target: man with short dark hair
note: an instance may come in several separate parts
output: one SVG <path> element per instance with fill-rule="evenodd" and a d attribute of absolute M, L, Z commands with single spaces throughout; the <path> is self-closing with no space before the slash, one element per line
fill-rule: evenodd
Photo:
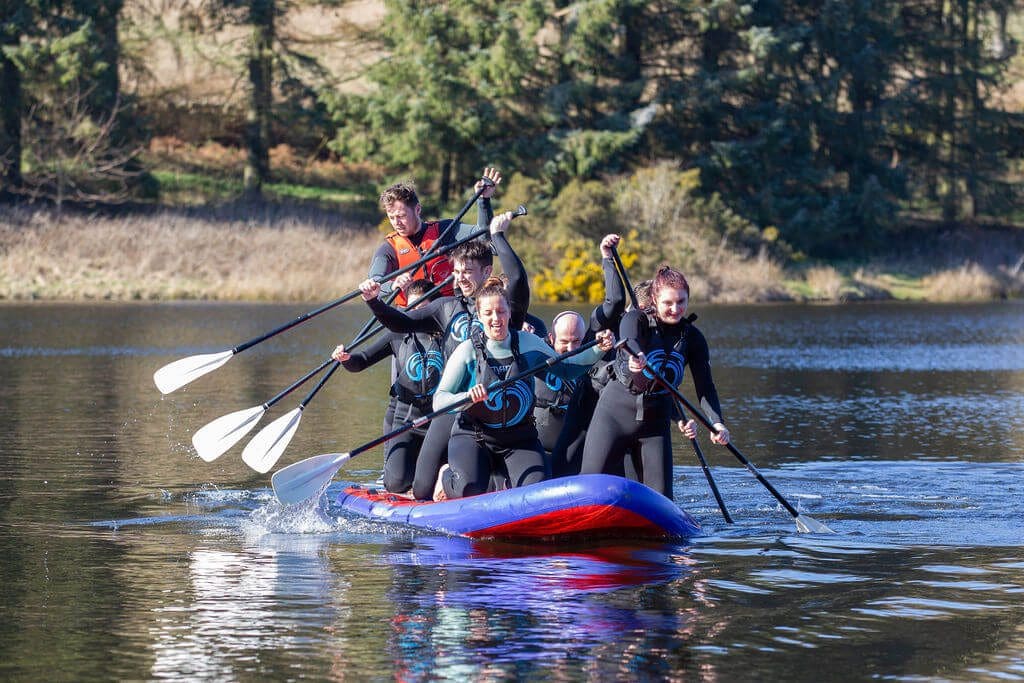
<path fill-rule="evenodd" d="M 382 191 L 379 201 L 393 229 L 374 253 L 368 274 L 370 278 L 381 281 L 389 274 L 419 260 L 429 252 L 465 238 L 474 232 L 488 228 L 493 215 L 490 200 L 501 180 L 501 174 L 495 168 L 486 168 L 473 189 L 480 194 L 477 205 L 478 215 L 476 225 L 461 223 L 457 226 L 451 226 L 451 220 L 423 222 L 421 215 L 422 209 L 414 185 L 410 182 L 397 183 Z M 383 283 L 382 290 L 386 296 L 396 288 L 400 290 L 410 281 L 417 278 L 425 278 L 438 285 L 452 272 L 449 258 L 443 255 L 429 261 L 415 271 L 398 276 L 394 282 Z M 395 300 L 396 305 L 406 305 L 405 295 L 400 291 Z M 441 291 L 445 295 L 451 295 L 453 290 L 450 286 Z"/>

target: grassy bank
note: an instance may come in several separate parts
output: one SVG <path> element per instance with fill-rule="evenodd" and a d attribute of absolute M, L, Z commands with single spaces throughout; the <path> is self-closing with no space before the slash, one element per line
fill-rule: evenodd
<path fill-rule="evenodd" d="M 381 233 L 366 221 L 346 222 L 333 210 L 272 205 L 224 205 L 219 208 L 163 209 L 110 216 L 29 206 L 0 208 L 0 300 L 163 300 L 194 299 L 265 301 L 323 301 L 353 289 L 364 276 Z M 1024 296 L 1024 230 L 972 231 L 923 242 L 909 236 L 904 239 L 919 246 L 894 248 L 892 254 L 870 263 L 822 264 L 786 269 L 766 258 L 742 259 L 728 253 L 708 251 L 707 259 L 715 259 L 698 270 L 715 276 L 693 275 L 693 298 L 698 301 L 731 303 L 786 300 L 831 302 L 879 299 L 947 301 L 984 300 Z"/>
<path fill-rule="evenodd" d="M 337 224 L 337 217 L 325 212 L 245 209 L 237 207 L 220 211 L 162 211 L 113 217 L 28 208 L 0 210 L 0 299 L 107 300 L 163 300 L 186 299 L 292 301 L 325 300 L 353 288 L 365 275 L 369 258 L 379 239 L 378 233 L 355 226 Z"/>

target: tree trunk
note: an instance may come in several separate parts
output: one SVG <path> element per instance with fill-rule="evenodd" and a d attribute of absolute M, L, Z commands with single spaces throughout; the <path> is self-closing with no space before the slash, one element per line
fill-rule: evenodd
<path fill-rule="evenodd" d="M 92 5 L 86 14 L 92 21 L 97 38 L 99 55 L 105 67 L 96 77 L 93 83 L 95 87 L 90 93 L 88 103 L 92 118 L 105 121 L 118 108 L 120 100 L 119 73 L 120 56 L 121 52 L 118 31 L 119 14 L 123 6 L 123 0 L 103 0 Z"/>
<path fill-rule="evenodd" d="M 944 104 L 942 127 L 942 138 L 946 153 L 945 166 L 946 191 L 942 199 L 942 216 L 944 221 L 951 222 L 957 218 L 959 198 L 959 161 L 957 151 L 959 140 L 959 125 L 957 113 L 957 89 L 958 69 L 956 51 L 948 48 L 943 62 Z M 955 14 L 951 0 L 941 0 L 941 30 L 947 39 L 947 45 L 955 45 Z"/>
<path fill-rule="evenodd" d="M 246 121 L 247 160 L 244 175 L 244 188 L 246 196 L 252 200 L 262 197 L 262 186 L 269 178 L 269 149 L 272 100 L 272 70 L 275 4 L 275 0 L 251 0 L 249 10 L 252 38 L 248 61 L 250 92 Z"/>
<path fill-rule="evenodd" d="M 22 87 L 21 75 L 16 65 L 0 52 L 0 119 L 0 165 L 2 185 L 0 189 L 0 199 L 10 194 L 22 185 L 21 163 L 22 149 L 21 121 L 22 113 Z"/>
<path fill-rule="evenodd" d="M 451 192 L 451 177 L 453 169 L 453 155 L 449 150 L 445 155 L 444 161 L 442 165 L 440 183 L 440 196 L 439 200 L 442 207 L 446 206 Z"/>

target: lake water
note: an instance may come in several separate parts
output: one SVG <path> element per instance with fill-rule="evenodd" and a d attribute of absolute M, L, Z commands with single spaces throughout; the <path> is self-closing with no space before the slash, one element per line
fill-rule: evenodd
<path fill-rule="evenodd" d="M 675 500 L 704 524 L 704 535 L 679 543 L 526 547 L 437 536 L 347 517 L 328 502 L 301 514 L 286 514 L 273 502 L 268 476 L 253 473 L 240 461 L 241 444 L 210 464 L 191 451 L 191 433 L 219 415 L 261 404 L 321 361 L 360 327 L 366 310 L 355 301 L 238 355 L 222 368 L 163 398 L 151 382 L 154 370 L 179 357 L 231 348 L 313 308 L 275 305 L 0 305 L 0 678 L 7 680 L 537 680 L 1024 680 L 1024 304 L 693 307 L 712 349 L 715 376 L 734 443 L 790 502 L 837 532 L 831 535 L 798 534 L 791 517 L 726 450 L 701 440 L 735 525 L 725 524 L 687 443 L 675 439 Z M 318 453 L 349 450 L 380 434 L 387 367 L 355 375 L 339 371 L 309 405 L 281 466 Z M 373 483 L 383 461 L 379 447 L 346 464 L 338 479 Z M 271 409 L 261 425 L 299 405 L 305 386 Z"/>

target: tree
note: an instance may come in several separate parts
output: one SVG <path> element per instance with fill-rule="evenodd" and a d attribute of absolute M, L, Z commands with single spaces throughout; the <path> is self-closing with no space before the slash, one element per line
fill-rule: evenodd
<path fill-rule="evenodd" d="M 908 25 L 908 78 L 904 85 L 908 117 L 914 124 L 900 136 L 900 152 L 922 187 L 925 199 L 938 204 L 943 221 L 974 220 L 982 213 L 999 214 L 1010 210 L 1018 193 L 1003 179 L 1011 154 L 1022 155 L 1020 141 L 1024 135 L 1024 116 L 991 107 L 992 96 L 1005 87 L 1005 75 L 1010 55 L 1000 25 L 1000 16 L 1009 8 L 1006 0 L 961 0 L 942 2 L 924 0 L 909 4 L 904 10 Z"/>
<path fill-rule="evenodd" d="M 512 104 L 536 55 L 536 48 L 529 43 L 529 36 L 539 28 L 540 3 L 485 3 L 463 0 L 445 3 L 416 0 L 392 0 L 385 3 L 386 12 L 382 24 L 361 36 L 367 49 L 381 58 L 366 67 L 361 76 L 373 85 L 371 92 L 326 94 L 324 99 L 338 128 L 330 147 L 345 157 L 356 160 L 373 159 L 395 168 L 411 168 L 416 176 L 436 181 L 442 205 L 447 202 L 455 185 L 461 186 L 480 173 L 481 166 L 501 160 L 503 143 L 523 131 L 514 126 L 526 117 Z"/>
<path fill-rule="evenodd" d="M 96 112 L 98 76 L 107 66 L 97 57 L 97 41 L 90 20 L 65 35 L 37 36 L 6 52 L 24 78 L 25 107 L 21 117 L 26 133 L 22 152 L 26 166 L 21 191 L 32 195 L 52 197 L 59 204 L 67 200 L 113 202 L 127 199 L 140 172 L 131 165 L 138 150 L 125 143 L 125 137 L 118 134 L 120 111 L 117 101 L 109 111 Z"/>
<path fill-rule="evenodd" d="M 18 0 L 0 0 L 0 47 L 0 184 L 0 199 L 12 196 L 22 186 L 22 119 L 24 112 L 23 78 L 21 71 L 14 59 L 14 53 L 24 36 L 32 35 L 40 9 L 37 3 Z"/>

